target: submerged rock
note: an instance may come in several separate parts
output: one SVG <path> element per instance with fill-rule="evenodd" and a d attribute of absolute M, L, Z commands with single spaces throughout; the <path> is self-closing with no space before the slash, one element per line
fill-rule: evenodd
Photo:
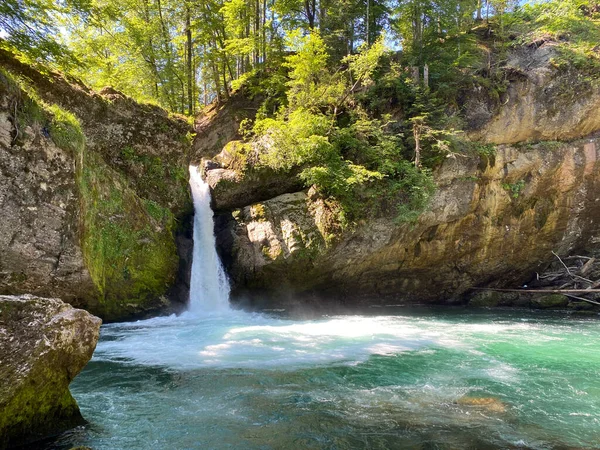
<path fill-rule="evenodd" d="M 475 294 L 469 301 L 469 305 L 477 307 L 494 307 L 499 306 L 501 301 L 501 297 L 498 292 L 490 291 L 482 291 Z"/>
<path fill-rule="evenodd" d="M 473 407 L 491 413 L 502 413 L 506 412 L 507 408 L 505 404 L 500 400 L 496 398 L 492 397 L 478 397 L 464 396 L 460 398 L 455 402 L 459 405 Z"/>
<path fill-rule="evenodd" d="M 25 295 L 21 296 L 0 296 L 0 381 L 0 448 L 28 443 L 66 430 L 83 422 L 78 406 L 68 389 L 69 384 L 88 362 L 98 341 L 101 320 L 83 310 L 76 309 L 60 300 Z"/>

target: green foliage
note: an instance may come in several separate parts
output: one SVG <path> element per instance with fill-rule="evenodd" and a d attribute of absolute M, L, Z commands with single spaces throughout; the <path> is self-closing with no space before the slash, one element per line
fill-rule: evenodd
<path fill-rule="evenodd" d="M 58 2 L 47 0 L 3 0 L 0 4 L 0 30 L 4 32 L 4 36 L 0 40 L 0 48 L 5 48 L 18 53 L 31 62 L 42 60 L 47 64 L 52 62 L 60 64 L 64 67 L 71 67 L 78 62 L 73 54 L 68 48 L 57 41 L 56 36 L 60 34 L 56 25 L 58 14 L 67 14 L 84 13 L 89 3 L 85 0 L 69 0 Z"/>
<path fill-rule="evenodd" d="M 356 98 L 364 108 L 373 113 L 374 115 L 379 116 L 387 112 L 393 111 L 403 114 L 409 109 L 414 102 L 416 93 L 413 85 L 406 72 L 400 63 L 392 58 L 389 54 L 385 54 L 376 68 L 374 76 L 375 82 L 365 90 L 357 93 Z"/>
<path fill-rule="evenodd" d="M 46 108 L 53 116 L 50 126 L 50 135 L 55 144 L 62 149 L 68 149 L 75 153 L 82 152 L 85 144 L 85 138 L 79 120 L 71 113 L 61 108 L 57 105 L 52 105 Z"/>
<path fill-rule="evenodd" d="M 323 40 L 318 32 L 314 31 L 305 36 L 298 30 L 289 34 L 287 43 L 293 53 L 286 57 L 285 65 L 289 70 L 289 77 L 287 97 L 291 108 L 303 108 L 309 110 L 317 109 L 325 104 L 332 103 L 334 98 L 340 95 L 344 85 L 332 79 L 327 66 L 328 54 Z"/>
<path fill-rule="evenodd" d="M 294 167 L 321 160 L 326 160 L 330 158 L 334 150 L 326 135 L 330 127 L 330 121 L 326 116 L 301 108 L 291 111 L 286 118 L 284 113 L 280 113 L 277 118 L 266 118 L 256 121 L 253 130 L 255 137 L 255 146 L 259 152 L 260 163 L 276 170 L 289 170 Z"/>
<path fill-rule="evenodd" d="M 349 69 L 356 80 L 356 83 L 361 82 L 363 86 L 367 86 L 373 83 L 372 77 L 377 68 L 380 59 L 383 57 L 387 50 L 384 41 L 384 37 L 382 36 L 371 46 L 364 44 L 359 48 L 359 52 L 355 54 L 351 54 L 345 57 L 342 61 L 343 64 L 348 64 Z"/>
<path fill-rule="evenodd" d="M 398 178 L 396 182 L 392 184 L 390 191 L 392 195 L 400 196 L 401 200 L 397 208 L 396 217 L 396 222 L 415 222 L 429 204 L 431 198 L 435 192 L 436 186 L 430 170 L 418 170 L 411 164 L 405 161 L 398 164 Z"/>
<path fill-rule="evenodd" d="M 475 152 L 478 155 L 486 157 L 492 157 L 496 155 L 496 153 L 497 149 L 495 145 L 491 144 L 473 143 L 471 143 L 471 147 Z"/>
<path fill-rule="evenodd" d="M 556 59 L 557 66 L 586 66 L 597 58 L 597 2 L 592 0 L 557 0 L 528 2 L 522 6 L 516 0 L 368 0 L 319 1 L 281 0 L 262 2 L 246 0 L 209 0 L 201 2 L 117 0 L 91 1 L 7 0 L 0 7 L 0 27 L 8 32 L 9 46 L 27 50 L 33 59 L 49 54 L 73 74 L 98 89 L 110 85 L 139 101 L 157 103 L 174 112 L 194 114 L 200 105 L 227 99 L 233 91 L 248 86 L 251 96 L 264 95 L 271 99 L 262 112 L 271 115 L 287 101 L 310 110 L 325 107 L 335 108 L 347 92 L 343 86 L 349 77 L 362 88 L 379 79 L 380 73 L 362 73 L 362 67 L 373 68 L 373 61 L 382 57 L 384 32 L 386 42 L 394 42 L 401 49 L 401 79 L 406 80 L 406 67 L 415 66 L 422 72 L 425 65 L 429 67 L 431 91 L 451 107 L 459 108 L 462 93 L 482 85 L 497 102 L 506 90 L 509 76 L 501 69 L 506 61 L 506 49 L 513 42 L 534 42 L 543 35 L 561 43 L 561 54 Z M 404 89 L 391 78 L 378 89 Z M 341 63 L 353 66 L 342 76 L 334 70 Z M 63 44 L 58 44 L 50 37 L 65 35 Z M 288 79 L 282 63 L 290 67 Z M 388 97 L 371 97 L 374 103 Z M 318 90 L 317 84 L 328 87 L 325 91 Z M 64 50 L 67 43 L 72 54 Z"/>
<path fill-rule="evenodd" d="M 600 67 L 600 55 L 597 50 L 597 46 L 600 41 L 600 16 L 597 12 L 598 6 L 597 2 L 586 0 L 553 0 L 536 4 L 526 5 L 514 15 L 513 30 L 521 33 L 519 42 L 529 44 L 544 40 L 553 40 L 558 43 L 558 55 L 553 61 L 555 66 L 560 69 L 566 71 L 573 69 L 594 75 L 598 78 L 598 71 Z"/>
<path fill-rule="evenodd" d="M 333 73 L 327 70 L 323 42 L 317 33 L 298 38 L 297 52 L 287 62 L 291 78 L 287 107 L 283 107 L 272 117 L 258 116 L 250 132 L 248 125 L 244 126 L 252 151 L 257 153 L 259 164 L 280 171 L 290 171 L 299 168 L 301 180 L 308 186 L 315 186 L 321 194 L 336 201 L 339 206 L 340 223 L 348 225 L 362 217 L 390 212 L 402 216 L 404 220 L 413 220 L 425 207 L 433 190 L 433 184 L 430 172 L 415 167 L 405 159 L 402 138 L 394 129 L 394 122 L 386 114 L 380 119 L 373 118 L 365 109 L 352 107 L 355 92 L 365 92 L 376 85 L 374 78 L 380 60 L 386 55 L 382 40 L 370 47 L 364 46 L 361 53 L 344 59 L 342 68 Z"/>
<path fill-rule="evenodd" d="M 518 198 L 525 187 L 526 184 L 524 180 L 520 180 L 513 183 L 503 183 L 502 185 L 503 189 L 504 189 L 510 194 L 511 198 L 516 199 Z"/>
<path fill-rule="evenodd" d="M 14 76 L 6 70 L 0 68 L 0 85 L 3 91 L 5 91 L 11 102 L 10 109 L 13 116 L 11 120 L 16 121 L 17 129 L 17 134 L 14 139 L 15 141 L 23 135 L 27 127 L 38 129 L 42 128 L 47 122 L 47 117 L 41 101 L 34 90 L 23 80 Z"/>
<path fill-rule="evenodd" d="M 24 80 L 16 77 L 0 68 L 0 84 L 7 93 L 12 102 L 11 108 L 17 125 L 17 134 L 15 141 L 23 135 L 28 127 L 36 133 L 43 133 L 50 138 L 59 148 L 76 153 L 82 150 L 85 143 L 85 139 L 79 120 L 71 113 L 54 104 L 49 105 L 41 100 L 34 89 Z"/>
<path fill-rule="evenodd" d="M 339 159 L 339 160 L 330 161 L 328 165 L 314 166 L 304 169 L 300 175 L 301 179 L 308 185 L 316 185 L 325 195 L 333 197 L 340 201 L 348 213 L 353 207 L 354 189 L 366 183 L 376 180 L 384 179 L 384 175 L 378 172 L 368 170 L 363 166 Z"/>

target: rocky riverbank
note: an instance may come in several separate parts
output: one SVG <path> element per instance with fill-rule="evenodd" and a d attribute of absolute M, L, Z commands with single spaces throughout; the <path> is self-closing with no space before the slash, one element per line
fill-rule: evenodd
<path fill-rule="evenodd" d="M 101 320 L 85 311 L 73 307 L 57 299 L 42 298 L 29 295 L 17 296 L 0 296 L 0 394 L 0 448 L 23 445 L 63 431 L 84 422 L 76 402 L 69 392 L 69 384 L 89 361 L 98 341 Z"/>

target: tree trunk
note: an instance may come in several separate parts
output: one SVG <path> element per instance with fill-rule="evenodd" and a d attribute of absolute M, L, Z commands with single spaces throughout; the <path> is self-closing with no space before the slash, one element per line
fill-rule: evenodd
<path fill-rule="evenodd" d="M 420 125 L 417 123 L 413 123 L 413 133 L 415 141 L 415 167 L 420 168 L 421 166 L 420 150 L 421 152 L 420 143 L 420 134 L 421 136 Z"/>
<path fill-rule="evenodd" d="M 263 64 L 266 63 L 267 55 L 266 57 L 267 50 L 266 29 L 267 7 L 267 0 L 263 0 L 262 11 L 262 27 L 261 25 L 262 31 L 262 60 Z"/>
<path fill-rule="evenodd" d="M 222 75 L 223 79 L 224 93 L 225 99 L 228 100 L 230 96 L 229 94 L 229 90 L 228 85 L 226 74 L 226 68 L 227 67 L 223 67 Z M 225 66 L 225 62 L 224 65 Z"/>
<path fill-rule="evenodd" d="M 367 5 L 366 6 L 366 41 L 368 47 L 370 44 L 370 6 L 371 0 L 366 0 Z"/>
<path fill-rule="evenodd" d="M 308 21 L 308 25 L 310 30 L 313 30 L 315 27 L 315 4 L 316 0 L 304 0 L 304 2 L 305 14 Z"/>
<path fill-rule="evenodd" d="M 319 29 L 321 33 L 321 35 L 325 35 L 326 31 L 326 17 L 328 5 L 327 5 L 325 0 L 320 0 L 319 5 Z"/>
<path fill-rule="evenodd" d="M 166 63 L 166 72 L 168 79 L 168 94 L 169 98 L 168 101 L 172 110 L 175 111 L 177 108 L 177 102 L 173 86 L 174 82 L 173 77 L 175 75 L 172 60 L 172 55 L 171 46 L 172 44 L 169 32 L 163 16 L 161 0 L 157 0 L 158 11 L 163 37 L 163 45 L 165 53 Z"/>
<path fill-rule="evenodd" d="M 195 77 L 193 65 L 192 36 L 190 12 L 189 7 L 186 7 L 186 40 L 187 72 L 187 82 L 188 104 L 188 113 L 191 117 L 195 112 L 195 106 L 194 93 Z"/>
<path fill-rule="evenodd" d="M 419 6 L 419 2 L 415 1 L 413 4 L 413 38 L 414 48 L 417 50 L 418 64 L 422 66 L 423 60 L 423 23 L 421 10 Z"/>
<path fill-rule="evenodd" d="M 254 33 L 253 39 L 254 43 L 253 47 L 254 49 L 253 51 L 254 67 L 257 67 L 259 63 L 260 47 L 258 42 L 260 34 L 260 0 L 255 0 L 254 11 L 254 24 L 253 29 Z"/>

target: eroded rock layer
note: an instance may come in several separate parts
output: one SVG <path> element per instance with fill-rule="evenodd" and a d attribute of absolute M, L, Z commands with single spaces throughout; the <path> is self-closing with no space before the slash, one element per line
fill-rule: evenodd
<path fill-rule="evenodd" d="M 281 299 L 291 296 L 313 295 L 345 299 L 360 299 L 372 303 L 386 302 L 390 300 L 438 302 L 454 301 L 473 286 L 493 286 L 522 283 L 553 259 L 552 250 L 563 255 L 594 244 L 600 239 L 600 141 L 596 136 L 572 143 L 551 143 L 517 147 L 499 146 L 494 156 L 448 159 L 436 173 L 438 189 L 428 209 L 415 224 L 398 223 L 391 217 L 382 217 L 366 221 L 343 233 L 336 233 L 330 226 L 331 211 L 323 200 L 303 192 L 284 195 L 246 207 L 220 219 L 219 239 L 224 253 L 233 255 L 226 261 L 239 295 L 258 300 L 267 293 Z"/>

